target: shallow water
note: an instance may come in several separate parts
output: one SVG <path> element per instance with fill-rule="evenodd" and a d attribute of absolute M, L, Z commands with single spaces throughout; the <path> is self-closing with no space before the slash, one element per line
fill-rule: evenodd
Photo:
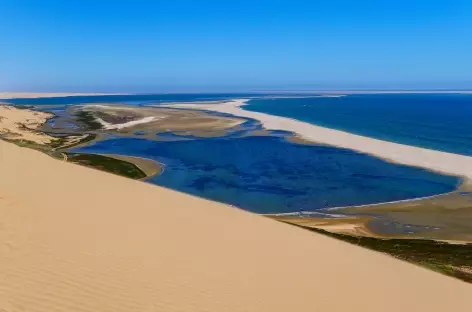
<path fill-rule="evenodd" d="M 109 153 L 143 157 L 153 159 L 165 164 L 165 169 L 162 175 L 150 179 L 149 182 L 206 198 L 231 204 L 258 213 L 279 213 L 351 205 L 360 205 L 420 197 L 452 191 L 460 180 L 454 177 L 440 175 L 422 169 L 392 164 L 377 158 L 347 150 L 323 146 L 304 145 L 287 142 L 284 137 L 260 136 L 196 139 L 160 142 L 138 139 L 121 138 L 98 142 L 91 146 L 75 149 L 74 152 Z"/>
<path fill-rule="evenodd" d="M 292 118 L 318 125 L 388 141 L 454 153 L 472 156 L 472 95 L 466 94 L 379 94 L 377 95 L 351 95 L 340 97 L 298 98 L 276 99 L 256 99 L 249 102 L 243 109 Z"/>

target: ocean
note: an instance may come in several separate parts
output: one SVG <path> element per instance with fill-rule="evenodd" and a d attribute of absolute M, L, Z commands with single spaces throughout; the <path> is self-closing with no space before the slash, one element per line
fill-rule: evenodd
<path fill-rule="evenodd" d="M 296 119 L 329 128 L 335 129 L 383 140 L 464 155 L 472 156 L 472 94 L 375 94 L 371 95 L 349 95 L 342 97 L 294 98 L 253 99 L 243 109 Z"/>

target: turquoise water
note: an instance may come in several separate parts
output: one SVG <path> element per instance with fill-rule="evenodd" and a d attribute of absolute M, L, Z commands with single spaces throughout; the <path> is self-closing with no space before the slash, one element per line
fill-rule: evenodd
<path fill-rule="evenodd" d="M 113 153 L 150 158 L 165 164 L 165 171 L 159 176 L 152 178 L 149 182 L 202 197 L 234 205 L 247 210 L 259 213 L 277 213 L 316 210 L 322 208 L 378 203 L 427 196 L 452 191 L 460 180 L 454 177 L 439 175 L 423 169 L 397 165 L 367 155 L 333 147 L 305 145 L 290 143 L 283 137 L 261 136 L 244 137 L 192 139 L 159 142 L 140 139 L 119 138 L 96 143 L 91 146 L 74 150 L 76 152 L 101 153 Z"/>
<path fill-rule="evenodd" d="M 472 95 L 464 94 L 381 94 L 377 95 L 350 95 L 343 97 L 295 98 L 283 99 L 253 99 L 243 109 L 297 119 L 318 125 L 384 140 L 448 152 L 472 156 Z"/>

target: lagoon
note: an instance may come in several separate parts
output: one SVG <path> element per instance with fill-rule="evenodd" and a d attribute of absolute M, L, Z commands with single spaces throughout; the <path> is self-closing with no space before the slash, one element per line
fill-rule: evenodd
<path fill-rule="evenodd" d="M 297 144 L 287 141 L 285 137 L 275 136 L 246 136 L 248 137 L 209 138 L 168 141 L 155 141 L 133 138 L 116 138 L 99 142 L 89 146 L 73 150 L 73 152 L 129 155 L 153 159 L 165 165 L 164 171 L 161 175 L 151 178 L 148 182 L 198 196 L 230 204 L 257 213 L 279 213 L 299 211 L 308 211 L 332 207 L 369 204 L 408 199 L 433 195 L 454 190 L 459 182 L 458 178 L 439 174 L 423 169 L 394 164 L 374 157 L 348 150 L 325 146 Z"/>

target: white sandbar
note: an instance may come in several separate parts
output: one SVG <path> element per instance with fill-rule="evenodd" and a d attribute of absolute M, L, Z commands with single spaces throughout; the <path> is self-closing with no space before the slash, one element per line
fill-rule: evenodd
<path fill-rule="evenodd" d="M 236 99 L 236 100 L 214 104 L 205 105 L 199 104 L 187 104 L 181 105 L 177 104 L 167 105 L 173 107 L 206 110 L 231 114 L 237 116 L 255 119 L 261 122 L 266 129 L 271 130 L 282 130 L 294 132 L 303 138 L 315 142 L 353 150 L 379 157 L 396 163 L 425 168 L 447 174 L 472 178 L 472 157 L 428 149 L 385 141 L 358 135 L 342 131 L 319 126 L 289 118 L 271 115 L 263 113 L 248 111 L 241 108 L 249 100 L 245 99 Z"/>

